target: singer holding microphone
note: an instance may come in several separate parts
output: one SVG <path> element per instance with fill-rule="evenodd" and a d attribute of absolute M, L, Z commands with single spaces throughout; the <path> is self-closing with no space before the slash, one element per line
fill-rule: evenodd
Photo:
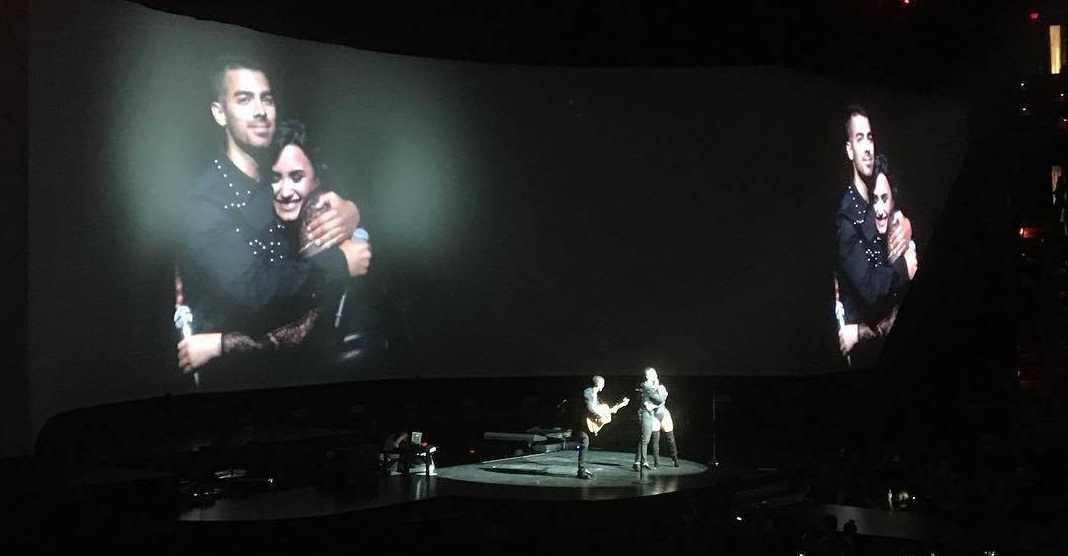
<path fill-rule="evenodd" d="M 669 453 L 672 458 L 674 467 L 680 467 L 672 417 L 666 405 L 668 394 L 667 387 L 660 382 L 656 369 L 647 366 L 644 370 L 644 380 L 636 390 L 640 397 L 640 403 L 638 407 L 640 428 L 635 460 L 632 468 L 637 471 L 650 467 L 646 458 L 650 442 L 652 449 L 652 469 L 659 468 L 660 442 L 661 431 L 665 435 L 668 441 Z"/>
<path fill-rule="evenodd" d="M 268 312 L 277 324 L 237 330 L 201 331 L 180 298 L 175 316 L 175 326 L 182 330 L 183 338 L 178 344 L 178 364 L 184 373 L 192 373 L 198 386 L 201 379 L 200 370 L 211 364 L 213 376 L 219 371 L 220 359 L 241 359 L 241 364 L 226 366 L 226 373 L 236 373 L 235 369 L 248 368 L 247 356 L 309 348 L 313 357 L 336 340 L 335 330 L 341 315 L 347 290 L 347 281 L 331 281 L 319 280 L 304 288 L 288 302 Z M 290 120 L 279 123 L 270 149 L 272 164 L 269 177 L 272 186 L 274 214 L 278 220 L 279 241 L 265 248 L 280 260 L 314 257 L 329 247 L 314 240 L 313 224 L 320 215 L 331 209 L 329 201 L 320 202 L 329 192 L 319 185 L 323 167 L 315 163 L 305 127 L 300 121 Z M 366 230 L 359 228 L 337 246 L 345 257 L 350 276 L 362 276 L 368 272 L 371 256 L 371 249 Z M 261 368 L 250 369 L 252 376 L 244 378 L 262 382 L 266 379 Z M 177 286 L 181 288 L 179 275 Z"/>

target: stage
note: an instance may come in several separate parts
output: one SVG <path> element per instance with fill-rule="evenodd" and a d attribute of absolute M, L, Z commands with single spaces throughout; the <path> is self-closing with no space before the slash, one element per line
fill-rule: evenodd
<path fill-rule="evenodd" d="M 714 478 L 706 465 L 681 459 L 675 468 L 670 457 L 662 457 L 658 469 L 644 469 L 640 472 L 633 470 L 634 453 L 589 450 L 587 466 L 595 475 L 589 480 L 577 478 L 577 453 L 574 449 L 444 468 L 437 475 L 444 480 L 465 482 L 469 484 L 520 487 L 513 493 L 522 498 L 554 498 L 558 496 L 588 498 L 589 491 L 609 491 L 605 496 L 638 496 L 679 490 L 680 479 L 691 488 L 698 485 L 705 486 Z"/>
<path fill-rule="evenodd" d="M 509 548 L 511 553 L 533 552 L 556 544 L 554 539 L 569 538 L 597 528 L 630 527 L 639 516 L 651 516 L 656 521 L 679 523 L 696 512 L 783 494 L 788 490 L 785 470 L 754 467 L 742 464 L 711 466 L 706 462 L 681 459 L 676 469 L 670 457 L 661 457 L 659 469 L 632 470 L 634 453 L 591 449 L 587 457 L 593 479 L 577 478 L 577 452 L 569 449 L 435 468 L 428 475 L 424 466 L 403 474 L 378 475 L 373 481 L 358 481 L 335 490 L 316 487 L 261 492 L 216 500 L 202 507 L 184 508 L 179 515 L 179 531 L 186 547 L 200 550 L 225 543 L 227 538 L 254 539 L 258 549 L 300 552 L 308 549 L 337 550 L 357 536 L 364 547 L 370 538 L 378 545 L 387 537 L 394 547 L 406 550 L 433 549 L 455 544 L 479 551 L 490 543 Z"/>
<path fill-rule="evenodd" d="M 803 496 L 805 481 L 829 443 L 861 426 L 858 419 L 841 419 L 829 403 L 818 403 L 819 411 L 807 409 L 826 390 L 821 383 L 737 382 L 728 391 L 689 404 L 686 397 L 726 388 L 677 379 L 676 431 L 681 459 L 676 469 L 663 446 L 659 468 L 633 472 L 636 418 L 624 413 L 596 437 L 587 459 L 593 479 L 577 478 L 577 453 L 555 411 L 561 385 L 543 379 L 527 383 L 480 381 L 418 381 L 403 391 L 412 399 L 393 408 L 353 405 L 351 399 L 397 400 L 396 385 L 360 384 L 356 391 L 338 389 L 301 395 L 304 404 L 287 403 L 264 394 L 237 399 L 209 397 L 170 402 L 154 411 L 174 417 L 142 434 L 137 426 L 125 435 L 144 442 L 94 443 L 85 428 L 106 418 L 129 425 L 145 422 L 128 416 L 154 413 L 149 401 L 124 407 L 121 416 L 71 414 L 46 437 L 45 453 L 83 455 L 90 448 L 118 466 L 169 472 L 179 490 L 145 489 L 123 526 L 86 531 L 86 542 L 126 543 L 125 531 L 137 532 L 137 544 L 155 543 L 166 552 L 231 553 L 236 541 L 245 553 L 295 554 L 338 553 L 355 546 L 414 552 L 456 545 L 481 554 L 494 545 L 504 554 L 543 552 L 568 538 L 582 538 L 597 528 L 613 532 L 597 542 L 615 549 L 625 536 L 654 524 L 658 533 L 641 535 L 647 549 L 662 549 L 665 535 L 714 534 L 727 538 L 736 518 L 762 508 L 795 504 Z M 437 447 L 433 472 L 418 469 L 391 475 L 375 468 L 386 437 L 404 430 L 423 430 L 422 439 Z M 489 394 L 506 389 L 536 398 L 497 406 L 484 401 L 499 399 Z M 141 526 L 143 507 L 156 507 L 174 517 Z M 702 546 L 703 540 L 677 539 L 680 544 Z M 95 515 L 99 505 L 93 501 L 83 514 Z M 187 426 L 189 415 L 201 415 L 195 426 Z M 112 430 L 95 424 L 90 430 Z M 626 540 L 628 550 L 639 541 Z"/>
<path fill-rule="evenodd" d="M 992 511 L 981 524 L 972 518 L 956 523 L 953 514 L 942 516 L 825 503 L 810 493 L 829 449 L 851 438 L 864 438 L 869 422 L 827 402 L 830 394 L 844 389 L 839 382 L 732 384 L 730 400 L 714 411 L 679 403 L 676 430 L 681 459 L 678 469 L 664 453 L 658 469 L 632 471 L 635 422 L 625 416 L 597 437 L 587 459 L 594 478 L 577 478 L 577 453 L 554 420 L 531 410 L 448 411 L 427 401 L 400 406 L 435 447 L 436 465 L 428 475 L 423 467 L 392 475 L 375 468 L 387 429 L 360 426 L 379 411 L 346 412 L 348 419 L 274 423 L 265 416 L 238 428 L 219 418 L 218 434 L 176 434 L 180 426 L 156 426 L 168 434 L 142 435 L 147 449 L 118 451 L 131 444 L 90 442 L 103 419 L 76 413 L 69 417 L 79 427 L 58 427 L 48 454 L 94 455 L 108 448 L 109 475 L 54 471 L 40 464 L 11 472 L 29 506 L 14 523 L 17 530 L 54 553 L 73 553 L 85 546 L 140 546 L 158 554 L 330 554 L 375 548 L 397 553 L 426 552 L 455 548 L 474 554 L 540 554 L 577 539 L 587 548 L 703 553 L 708 546 L 731 554 L 730 543 L 750 543 L 767 538 L 766 529 L 773 524 L 791 543 L 822 530 L 827 514 L 854 521 L 863 537 L 907 542 L 1026 547 L 1022 539 L 1050 538 L 1049 531 L 1023 535 L 1009 529 L 1016 523 Z M 456 400 L 475 386 L 464 381 L 449 392 L 444 383 L 417 383 L 429 401 Z M 224 405 L 215 398 L 199 400 L 191 407 L 166 406 L 178 424 Z M 211 497 L 191 500 L 189 486 L 208 478 L 214 491 Z M 139 404 L 105 422 L 141 423 L 126 416 L 152 413 Z M 388 399 L 388 395 L 361 384 L 361 397 Z M 712 388 L 678 387 L 679 398 Z M 317 410 L 330 416 L 327 403 L 318 403 Z M 508 390 L 532 391 L 508 382 Z M 278 402 L 262 404 L 278 413 Z"/>
<path fill-rule="evenodd" d="M 633 471 L 634 454 L 590 449 L 587 466 L 595 474 L 592 479 L 577 478 L 577 454 L 573 449 L 436 468 L 428 475 L 423 467 L 413 469 L 410 473 L 381 476 L 332 489 L 318 487 L 272 490 L 266 487 L 262 492 L 221 498 L 203 506 L 182 509 L 180 520 L 184 522 L 269 521 L 347 514 L 437 500 L 557 501 L 622 500 L 718 487 L 741 491 L 783 481 L 784 470 L 754 467 L 736 464 L 709 467 L 707 463 L 680 459 L 678 467 L 674 467 L 671 458 L 662 456 L 659 468 Z"/>

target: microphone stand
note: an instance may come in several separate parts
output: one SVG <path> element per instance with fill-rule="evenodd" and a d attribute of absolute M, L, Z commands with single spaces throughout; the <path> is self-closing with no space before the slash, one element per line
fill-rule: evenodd
<path fill-rule="evenodd" d="M 645 455 L 643 452 L 647 452 L 647 445 L 641 445 L 636 455 L 638 466 L 638 479 L 635 484 L 645 484 Z M 642 434 L 643 430 L 643 411 L 645 411 L 642 395 L 643 390 L 639 387 L 634 389 L 636 396 L 639 401 L 637 414 L 638 422 L 638 439 L 643 438 Z"/>
<path fill-rule="evenodd" d="M 719 467 L 719 462 L 717 458 L 716 431 L 717 398 L 715 382 L 714 382 L 712 391 L 713 395 L 712 402 L 712 423 L 711 427 L 712 431 L 711 445 L 712 449 L 712 455 L 708 465 L 712 467 Z"/>

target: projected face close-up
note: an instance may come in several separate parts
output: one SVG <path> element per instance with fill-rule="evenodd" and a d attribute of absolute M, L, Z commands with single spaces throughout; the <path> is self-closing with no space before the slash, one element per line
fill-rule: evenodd
<path fill-rule="evenodd" d="M 288 144 L 281 150 L 271 169 L 271 183 L 274 194 L 274 204 L 276 212 L 283 221 L 291 221 L 296 220 L 300 213 L 304 198 L 319 185 L 313 165 L 305 152 L 300 146 L 293 144 Z"/>
<path fill-rule="evenodd" d="M 893 213 L 894 209 L 894 201 L 889 179 L 885 173 L 879 173 L 876 177 L 875 186 L 873 189 L 871 197 L 873 202 L 872 206 L 874 213 L 876 224 L 876 228 L 879 234 L 885 235 L 889 227 L 890 217 Z"/>
<path fill-rule="evenodd" d="M 225 69 L 218 100 L 212 104 L 212 112 L 217 124 L 226 127 L 231 148 L 238 147 L 244 149 L 263 149 L 269 146 L 274 130 L 276 111 L 273 94 L 266 75 L 261 71 L 244 68 Z"/>
<path fill-rule="evenodd" d="M 875 146 L 870 120 L 867 116 L 856 114 L 850 120 L 849 140 L 847 142 L 847 155 L 852 162 L 855 173 L 863 179 L 871 176 L 874 162 Z"/>

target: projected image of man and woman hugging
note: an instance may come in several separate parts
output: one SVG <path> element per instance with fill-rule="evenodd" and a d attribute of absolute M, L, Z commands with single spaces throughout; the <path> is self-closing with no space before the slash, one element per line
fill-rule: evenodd
<path fill-rule="evenodd" d="M 226 146 L 192 187 L 184 223 L 182 247 L 176 267 L 176 327 L 184 331 L 177 344 L 178 367 L 197 383 L 240 386 L 273 382 L 271 372 L 296 373 L 322 365 L 325 358 L 359 360 L 384 349 L 384 337 L 368 342 L 366 333 L 344 323 L 349 289 L 370 271 L 371 244 L 360 226 L 360 210 L 354 202 L 328 189 L 312 133 L 298 119 L 279 122 L 268 72 L 261 64 L 245 58 L 222 59 L 215 71 L 210 113 L 226 138 Z M 905 215 L 895 190 L 887 156 L 876 153 L 872 121 L 864 107 L 849 106 L 845 116 L 846 153 L 852 175 L 838 206 L 836 220 L 836 261 L 833 274 L 834 306 L 838 348 L 851 368 L 874 366 L 918 265 L 911 221 Z"/>
<path fill-rule="evenodd" d="M 212 117 L 225 134 L 226 150 L 212 161 L 190 191 L 180 256 L 176 265 L 176 327 L 184 331 L 176 349 L 180 371 L 193 376 L 196 384 L 244 386 L 278 380 L 272 373 L 296 373 L 322 365 L 325 356 L 362 358 L 369 345 L 343 345 L 361 334 L 343 325 L 350 281 L 369 273 L 372 246 L 360 225 L 360 213 L 356 204 L 327 189 L 323 182 L 325 166 L 316 160 L 317 150 L 305 125 L 297 120 L 276 121 L 277 110 L 267 71 L 255 60 L 234 57 L 220 60 L 213 76 Z"/>
<path fill-rule="evenodd" d="M 916 247 L 912 239 L 912 225 L 901 209 L 892 185 L 888 158 L 883 154 L 876 154 L 874 133 L 871 119 L 864 107 L 853 105 L 846 109 L 845 129 L 847 135 L 845 150 L 852 169 L 852 179 L 841 199 L 836 218 L 836 245 L 837 261 L 834 275 L 835 313 L 838 324 L 839 349 L 852 368 L 865 368 L 875 364 L 885 340 L 895 321 L 903 297 L 918 268 Z"/>

